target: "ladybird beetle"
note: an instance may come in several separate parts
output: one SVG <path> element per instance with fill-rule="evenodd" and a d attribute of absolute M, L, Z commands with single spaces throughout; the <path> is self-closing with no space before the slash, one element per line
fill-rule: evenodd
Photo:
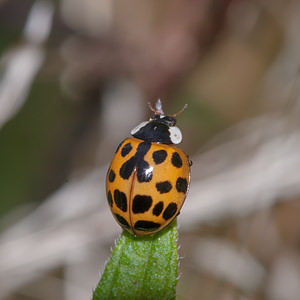
<path fill-rule="evenodd" d="M 118 224 L 134 235 L 142 236 L 152 234 L 159 231 L 167 225 L 178 215 L 186 197 L 189 188 L 190 180 L 190 169 L 191 163 L 185 153 L 182 150 L 172 145 L 181 143 L 182 137 L 179 127 L 175 127 L 176 121 L 175 117 L 184 110 L 186 106 L 178 113 L 172 116 L 165 115 L 162 109 L 161 101 L 158 99 L 155 109 L 148 102 L 149 108 L 155 113 L 149 120 L 140 124 L 131 131 L 132 138 L 127 138 L 118 146 L 114 157 L 108 170 L 106 181 L 106 190 L 108 203 L 113 214 Z"/>

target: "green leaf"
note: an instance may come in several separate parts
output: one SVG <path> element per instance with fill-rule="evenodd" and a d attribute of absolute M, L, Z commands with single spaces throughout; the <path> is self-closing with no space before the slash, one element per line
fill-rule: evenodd
<path fill-rule="evenodd" d="M 175 299 L 176 286 L 178 278 L 178 263 L 177 240 L 177 230 L 176 219 L 171 224 L 156 234 L 144 237 L 136 237 L 126 231 L 123 232 L 112 253 L 112 256 L 107 264 L 101 279 L 97 287 L 94 292 L 92 300 L 115 299 L 122 300 L 131 299 L 129 300 L 140 299 L 147 300 L 153 299 L 157 300 L 164 299 Z"/>

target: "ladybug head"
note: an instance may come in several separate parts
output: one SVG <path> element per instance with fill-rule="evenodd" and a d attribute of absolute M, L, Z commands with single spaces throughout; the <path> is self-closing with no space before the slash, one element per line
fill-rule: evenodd
<path fill-rule="evenodd" d="M 175 126 L 176 122 L 176 118 L 175 117 L 185 109 L 187 105 L 185 105 L 183 109 L 175 115 L 171 116 L 166 116 L 162 109 L 162 105 L 160 99 L 157 100 L 155 109 L 148 103 L 149 107 L 154 113 L 150 120 L 141 123 L 132 130 L 131 133 L 134 137 L 148 142 L 152 142 L 166 144 L 178 144 L 182 141 L 182 136 L 181 132 L 179 128 Z"/>

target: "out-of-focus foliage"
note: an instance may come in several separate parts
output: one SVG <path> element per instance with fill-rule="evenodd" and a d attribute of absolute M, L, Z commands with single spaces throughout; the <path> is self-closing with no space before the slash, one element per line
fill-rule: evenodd
<path fill-rule="evenodd" d="M 104 183 L 107 167 L 119 142 L 129 135 L 131 129 L 151 115 L 146 103 L 161 98 L 166 112 L 172 114 L 180 110 L 186 102 L 189 106 L 177 120 L 183 134 L 182 147 L 193 161 L 191 190 L 179 217 L 180 270 L 181 274 L 177 291 L 177 299 L 193 299 L 298 300 L 300 293 L 299 243 L 300 231 L 299 206 L 300 184 L 299 77 L 300 43 L 299 35 L 300 3 L 296 0 L 206 0 L 130 1 L 110 0 L 45 0 L 33 1 L 2 0 L 0 4 L 0 281 L 0 300 L 54 299 L 73 300 L 90 298 L 109 254 L 110 247 L 120 231 L 110 214 L 105 198 Z"/>

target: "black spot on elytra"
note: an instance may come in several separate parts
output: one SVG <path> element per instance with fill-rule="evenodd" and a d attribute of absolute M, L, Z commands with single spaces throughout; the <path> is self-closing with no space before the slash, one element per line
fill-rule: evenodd
<path fill-rule="evenodd" d="M 137 148 L 136 154 L 133 156 L 121 166 L 120 171 L 120 176 L 124 179 L 128 179 L 131 175 L 136 166 L 137 176 L 137 178 L 139 182 L 147 182 L 151 181 L 153 173 L 152 169 L 149 165 L 144 159 L 144 157 L 149 150 L 151 146 L 151 143 L 147 142 L 141 142 Z"/>
<path fill-rule="evenodd" d="M 116 176 L 114 171 L 111 169 L 109 173 L 108 180 L 109 178 L 109 182 L 113 182 L 115 180 L 115 176 Z"/>
<path fill-rule="evenodd" d="M 123 157 L 124 157 L 128 154 L 129 154 L 132 149 L 131 143 L 126 143 L 128 144 L 125 144 L 121 151 L 122 158 Z"/>
<path fill-rule="evenodd" d="M 132 209 L 133 213 L 137 214 L 138 213 L 143 213 L 149 210 L 152 204 L 152 198 L 151 196 L 141 195 L 136 195 L 133 200 L 132 207 Z"/>
<path fill-rule="evenodd" d="M 130 228 L 130 227 L 128 223 L 125 218 L 124 218 L 121 216 L 117 214 L 115 214 L 116 217 L 119 223 L 126 228 Z"/>
<path fill-rule="evenodd" d="M 136 164 L 136 160 L 135 156 L 133 156 L 121 166 L 120 171 L 120 176 L 124 179 L 128 179 L 132 173 Z"/>
<path fill-rule="evenodd" d="M 150 221 L 149 221 L 140 220 L 136 222 L 134 226 L 134 229 L 139 230 L 146 231 L 150 231 L 148 232 L 154 231 L 160 227 L 161 225 L 161 224 Z"/>
<path fill-rule="evenodd" d="M 153 154 L 153 159 L 155 163 L 155 164 L 159 164 L 165 161 L 165 160 L 167 156 L 167 152 L 164 150 L 157 150 L 159 151 L 155 151 Z"/>
<path fill-rule="evenodd" d="M 158 192 L 162 193 L 160 194 L 167 193 L 172 189 L 172 186 L 170 182 L 168 181 L 163 181 L 165 182 L 160 182 L 156 184 L 156 188 Z"/>
<path fill-rule="evenodd" d="M 153 174 L 153 167 L 150 167 L 148 163 L 146 161 L 142 160 L 140 160 L 137 165 L 137 177 L 139 182 L 147 182 L 151 181 Z"/>
<path fill-rule="evenodd" d="M 174 152 L 172 156 L 171 163 L 172 161 L 173 166 L 177 167 L 178 168 L 182 167 L 182 160 L 180 156 L 177 152 Z"/>
<path fill-rule="evenodd" d="M 177 210 L 177 204 L 172 202 L 172 203 L 169 204 L 165 210 L 163 214 L 163 218 L 166 220 L 168 220 L 174 216 Z"/>
<path fill-rule="evenodd" d="M 153 209 L 152 213 L 154 214 L 152 215 L 158 216 L 160 215 L 163 209 L 164 204 L 163 203 L 161 200 L 159 203 L 157 203 Z"/>
<path fill-rule="evenodd" d="M 187 192 L 187 188 L 188 184 L 187 185 L 187 180 L 184 178 L 179 177 L 176 182 L 176 188 L 178 192 L 186 193 Z"/>
<path fill-rule="evenodd" d="M 108 191 L 107 196 L 107 200 L 110 206 L 112 207 L 113 203 L 113 201 L 111 191 Z"/>
<path fill-rule="evenodd" d="M 117 189 L 114 192 L 114 201 L 117 207 L 123 211 L 126 212 L 127 210 L 127 198 L 125 194 L 125 193 L 122 192 Z"/>
<path fill-rule="evenodd" d="M 118 146 L 115 152 L 116 154 L 124 142 L 123 140 Z"/>

